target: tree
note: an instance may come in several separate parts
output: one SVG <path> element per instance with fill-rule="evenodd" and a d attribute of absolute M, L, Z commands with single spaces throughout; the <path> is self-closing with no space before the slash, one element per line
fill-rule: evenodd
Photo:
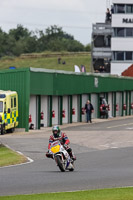
<path fill-rule="evenodd" d="M 8 54 L 8 34 L 5 33 L 5 31 L 4 33 L 0 27 L 0 57 L 1 57 Z"/>
<path fill-rule="evenodd" d="M 64 32 L 63 31 L 61 27 L 57 27 L 55 24 L 54 26 L 52 26 L 46 29 L 46 33 L 47 45 L 48 50 L 57 51 L 63 51 L 61 50 L 68 51 L 84 51 L 84 46 L 79 42 L 75 40 L 74 41 L 74 37 Z"/>
<path fill-rule="evenodd" d="M 55 25 L 54 26 L 48 27 L 46 30 L 46 36 L 48 36 L 48 38 L 62 37 L 63 35 L 63 33 L 62 28 Z"/>
<path fill-rule="evenodd" d="M 25 28 L 21 25 L 17 25 L 17 29 L 11 29 L 10 28 L 9 33 L 5 33 L 0 27 L 0 57 L 2 56 L 9 55 L 18 56 L 23 53 L 43 52 L 44 51 L 71 51 L 69 52 L 76 51 L 81 51 L 88 50 L 89 46 L 84 47 L 79 41 L 75 40 L 73 36 L 63 31 L 61 27 L 59 27 L 56 25 L 48 27 L 44 33 L 41 29 L 40 31 L 34 33 L 30 31 L 26 28 Z"/>
<path fill-rule="evenodd" d="M 36 36 L 32 36 L 34 37 L 28 37 L 25 39 L 23 39 L 25 44 L 24 51 L 24 53 L 29 53 L 36 52 L 37 48 L 37 41 Z"/>
<path fill-rule="evenodd" d="M 10 35 L 14 37 L 16 41 L 20 40 L 22 38 L 26 38 L 31 36 L 31 32 L 29 32 L 27 28 L 25 28 L 21 25 L 17 25 L 17 28 L 15 29 L 10 29 L 9 34 Z"/>
<path fill-rule="evenodd" d="M 42 30 L 38 32 L 39 36 L 37 37 L 39 37 L 37 41 L 37 43 L 36 52 L 40 52 L 48 50 L 48 41 L 47 37 Z"/>
<path fill-rule="evenodd" d="M 90 52 L 91 50 L 91 44 L 89 44 L 85 46 L 85 51 L 86 51 Z"/>
<path fill-rule="evenodd" d="M 69 40 L 67 48 L 67 51 L 73 52 L 84 51 L 85 50 L 84 45 L 83 45 L 79 42 L 75 40 L 71 41 Z"/>

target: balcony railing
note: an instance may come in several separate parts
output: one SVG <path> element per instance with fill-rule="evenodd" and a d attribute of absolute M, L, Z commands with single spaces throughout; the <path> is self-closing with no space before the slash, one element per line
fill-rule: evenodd
<path fill-rule="evenodd" d="M 95 23 L 97 24 L 93 24 L 92 31 L 92 35 L 96 35 L 101 34 L 99 35 L 104 34 L 112 35 L 113 31 L 112 26 L 111 28 L 111 24 L 103 23 Z"/>
<path fill-rule="evenodd" d="M 93 48 L 93 52 L 111 52 L 111 47 L 97 47 L 99 48 L 95 47 Z"/>
<path fill-rule="evenodd" d="M 111 59 L 112 57 L 112 53 L 110 52 L 92 52 L 92 58 L 98 58 L 96 59 L 101 58 L 106 58 Z"/>

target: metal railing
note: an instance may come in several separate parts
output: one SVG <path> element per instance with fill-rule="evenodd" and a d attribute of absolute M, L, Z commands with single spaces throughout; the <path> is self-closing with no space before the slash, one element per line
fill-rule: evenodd
<path fill-rule="evenodd" d="M 108 23 L 95 23 L 97 24 L 93 24 L 92 29 L 92 35 L 105 34 L 107 34 L 112 35 L 113 31 L 112 26 L 111 28 L 111 23 L 107 24 Z"/>

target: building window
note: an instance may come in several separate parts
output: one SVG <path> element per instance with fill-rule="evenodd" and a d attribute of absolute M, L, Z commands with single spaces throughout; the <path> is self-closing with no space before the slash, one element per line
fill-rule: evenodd
<path fill-rule="evenodd" d="M 133 28 L 114 28 L 114 32 L 113 36 L 116 37 L 133 37 Z"/>
<path fill-rule="evenodd" d="M 124 37 L 124 28 L 117 28 L 116 34 L 118 34 L 115 36 L 120 37 Z"/>
<path fill-rule="evenodd" d="M 125 5 L 123 4 L 118 4 L 117 7 L 117 13 L 125 13 Z"/>
<path fill-rule="evenodd" d="M 125 59 L 128 60 L 132 60 L 132 52 L 125 52 Z"/>
<path fill-rule="evenodd" d="M 128 61 L 133 61 L 133 52 L 131 51 L 121 52 L 123 51 L 116 51 L 114 52 L 113 52 L 112 56 L 112 60 L 117 61 L 125 61 L 123 60 Z"/>
<path fill-rule="evenodd" d="M 117 52 L 117 60 L 119 61 L 120 60 L 124 60 L 124 52 Z"/>
<path fill-rule="evenodd" d="M 133 13 L 133 5 L 126 5 L 126 13 Z"/>
<path fill-rule="evenodd" d="M 126 36 L 128 37 L 132 37 L 133 35 L 133 29 L 131 28 L 126 28 Z"/>
<path fill-rule="evenodd" d="M 133 13 L 133 4 L 114 4 L 113 8 L 114 7 L 113 11 L 114 9 L 114 13 L 125 13 L 129 14 Z"/>

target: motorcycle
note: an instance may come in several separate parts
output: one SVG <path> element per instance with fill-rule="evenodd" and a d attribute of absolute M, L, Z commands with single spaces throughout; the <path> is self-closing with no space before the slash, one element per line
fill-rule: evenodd
<path fill-rule="evenodd" d="M 74 162 L 70 157 L 68 153 L 63 146 L 64 145 L 61 145 L 60 141 L 56 141 L 52 143 L 50 147 L 49 153 L 52 154 L 53 158 L 55 161 L 60 170 L 60 171 L 65 172 L 66 170 L 73 171 L 74 171 Z"/>

